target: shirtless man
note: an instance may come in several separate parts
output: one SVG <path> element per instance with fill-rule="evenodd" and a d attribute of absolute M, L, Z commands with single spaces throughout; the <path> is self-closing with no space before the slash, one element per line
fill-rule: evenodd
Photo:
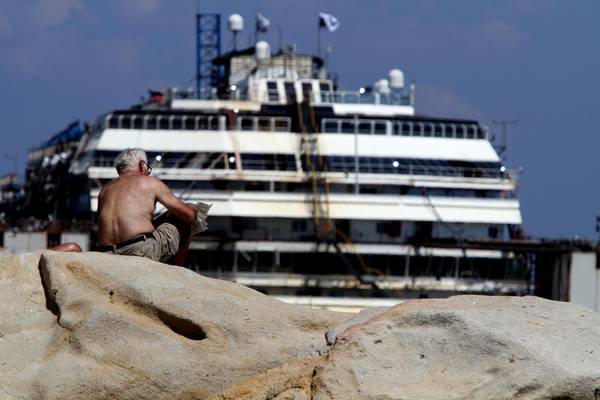
<path fill-rule="evenodd" d="M 196 219 L 196 209 L 178 199 L 164 183 L 157 178 L 149 176 L 151 171 L 144 151 L 140 149 L 127 149 L 116 157 L 115 164 L 119 177 L 105 185 L 99 194 L 98 203 L 98 241 L 97 250 L 114 254 L 143 256 L 158 261 L 183 266 L 190 241 L 190 223 Z M 176 218 L 172 218 L 155 228 L 152 222 L 155 205 L 157 201 L 166 207 Z"/>

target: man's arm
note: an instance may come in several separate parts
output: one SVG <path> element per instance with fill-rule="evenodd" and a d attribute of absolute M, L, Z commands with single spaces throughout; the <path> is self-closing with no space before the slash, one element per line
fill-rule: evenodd
<path fill-rule="evenodd" d="M 165 184 L 157 178 L 152 177 L 152 183 L 155 187 L 155 191 L 158 202 L 162 204 L 171 212 L 182 221 L 190 223 L 196 219 L 196 209 L 179 200 Z"/>

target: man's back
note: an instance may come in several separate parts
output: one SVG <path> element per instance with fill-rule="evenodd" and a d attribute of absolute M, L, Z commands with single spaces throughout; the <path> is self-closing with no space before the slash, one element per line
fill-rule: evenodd
<path fill-rule="evenodd" d="M 196 208 L 181 201 L 172 192 L 160 179 L 149 176 L 152 170 L 147 161 L 147 154 L 142 149 L 126 149 L 115 158 L 115 164 L 119 177 L 103 187 L 98 198 L 98 239 L 97 250 L 116 254 L 142 256 L 158 261 L 180 265 L 184 264 L 191 237 L 191 223 L 196 221 L 198 216 Z M 160 202 L 168 210 L 172 213 L 172 220 L 161 223 L 155 229 L 152 220 L 156 202 Z M 198 227 L 202 220 L 198 220 Z"/>
<path fill-rule="evenodd" d="M 153 232 L 152 218 L 157 198 L 157 188 L 156 179 L 148 176 L 140 175 L 122 176 L 105 185 L 99 196 L 98 220 L 99 230 L 98 243 L 105 245 L 115 243 L 120 243 L 144 233 Z"/>

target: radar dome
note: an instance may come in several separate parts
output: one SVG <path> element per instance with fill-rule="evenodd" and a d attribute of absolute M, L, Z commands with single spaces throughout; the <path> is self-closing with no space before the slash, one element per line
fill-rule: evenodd
<path fill-rule="evenodd" d="M 375 83 L 375 89 L 378 93 L 383 94 L 389 94 L 390 92 L 390 88 L 389 81 L 386 79 L 381 79 L 376 82 Z"/>
<path fill-rule="evenodd" d="M 262 60 L 264 60 L 270 58 L 271 54 L 271 49 L 269 43 L 265 41 L 258 41 L 255 46 L 255 52 L 257 59 Z"/>
<path fill-rule="evenodd" d="M 398 69 L 393 69 L 389 71 L 389 83 L 391 88 L 394 89 L 402 89 L 404 86 L 404 75 L 402 71 Z"/>
<path fill-rule="evenodd" d="M 243 30 L 244 21 L 242 16 L 238 14 L 233 14 L 229 16 L 228 21 L 228 26 L 230 31 L 235 32 L 239 32 Z"/>

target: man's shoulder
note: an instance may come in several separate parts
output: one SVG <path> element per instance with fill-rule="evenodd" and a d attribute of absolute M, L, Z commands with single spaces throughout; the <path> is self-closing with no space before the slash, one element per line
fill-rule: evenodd
<path fill-rule="evenodd" d="M 135 190 L 136 191 L 144 191 L 150 193 L 156 193 L 161 190 L 163 190 L 166 185 L 158 178 L 145 175 L 136 175 L 130 176 L 120 177 L 106 184 L 103 190 L 113 189 L 109 191 L 114 191 L 118 192 Z"/>
<path fill-rule="evenodd" d="M 152 192 L 157 193 L 164 191 L 167 187 L 165 183 L 157 177 L 149 176 L 140 176 L 139 182 L 140 186 L 147 190 Z"/>
<path fill-rule="evenodd" d="M 118 182 L 119 178 L 117 178 L 103 184 L 101 189 L 99 195 L 101 195 L 107 191 L 112 187 Z"/>
<path fill-rule="evenodd" d="M 141 179 L 142 177 L 144 183 L 148 185 L 158 186 L 162 186 L 165 185 L 159 178 L 152 176 L 141 176 Z"/>

